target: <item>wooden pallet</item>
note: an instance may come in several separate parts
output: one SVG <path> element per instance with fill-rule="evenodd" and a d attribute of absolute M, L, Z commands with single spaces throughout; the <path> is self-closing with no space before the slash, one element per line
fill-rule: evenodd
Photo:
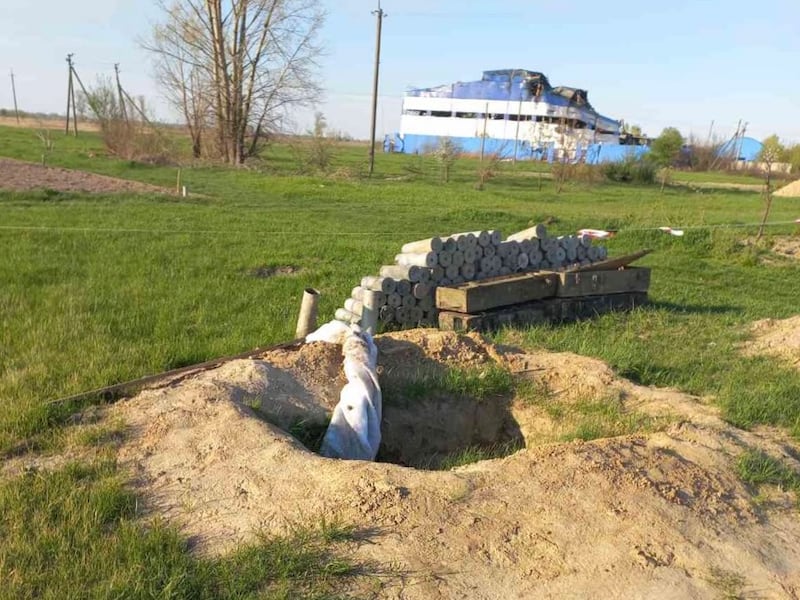
<path fill-rule="evenodd" d="M 647 292 L 635 291 L 626 293 L 571 297 L 557 297 L 544 299 L 472 314 L 453 311 L 439 311 L 439 327 L 444 330 L 465 331 L 487 331 L 496 330 L 505 326 L 524 326 L 549 322 L 562 322 L 589 318 L 609 312 L 630 310 L 647 303 Z"/>

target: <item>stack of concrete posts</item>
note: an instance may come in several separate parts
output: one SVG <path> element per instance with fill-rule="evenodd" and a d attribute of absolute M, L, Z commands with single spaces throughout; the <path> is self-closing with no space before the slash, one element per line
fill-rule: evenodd
<path fill-rule="evenodd" d="M 524 271 L 557 271 L 589 265 L 607 259 L 607 247 L 597 244 L 596 246 L 588 235 L 578 236 L 574 235 L 555 237 L 549 235 L 544 225 L 540 224 L 511 235 L 500 245 L 499 252 L 503 258 L 503 266 L 509 273 Z"/>
<path fill-rule="evenodd" d="M 415 241 L 403 245 L 400 253 L 395 256 L 395 264 L 382 266 L 377 276 L 364 276 L 341 308 L 336 311 L 335 318 L 346 323 L 359 323 L 366 331 L 375 332 L 390 329 L 436 326 L 438 322 L 438 313 L 435 306 L 436 288 L 515 273 L 543 270 L 562 270 L 570 266 L 586 264 L 604 259 L 607 254 L 603 246 L 593 246 L 591 238 L 574 236 L 550 237 L 542 224 L 509 236 L 504 242 L 499 230 L 467 232 Z"/>

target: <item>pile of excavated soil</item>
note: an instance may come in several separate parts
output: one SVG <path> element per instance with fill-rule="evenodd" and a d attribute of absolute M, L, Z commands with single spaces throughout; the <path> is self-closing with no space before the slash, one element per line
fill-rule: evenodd
<path fill-rule="evenodd" d="M 47 166 L 5 158 L 0 158 L 0 189 L 19 191 L 43 189 L 48 189 L 65 192 L 109 193 L 122 192 L 149 193 L 170 193 L 166 189 L 144 183 L 116 178 L 75 170 Z"/>
<path fill-rule="evenodd" d="M 774 192 L 773 196 L 784 197 L 800 197 L 800 180 L 797 180 L 781 188 Z"/>
<path fill-rule="evenodd" d="M 437 449 L 437 439 L 488 439 L 515 425 L 527 447 L 509 456 L 447 471 L 420 470 L 392 464 L 325 459 L 308 450 L 284 430 L 298 420 L 323 420 L 337 400 L 341 383 L 341 347 L 317 343 L 265 354 L 261 360 L 236 361 L 165 388 L 146 391 L 109 409 L 109 418 L 122 417 L 131 428 L 119 451 L 150 511 L 179 525 L 203 553 L 220 554 L 254 538 L 257 531 L 284 532 L 294 524 L 339 519 L 358 528 L 351 559 L 364 566 L 364 575 L 352 578 L 350 593 L 361 594 L 378 586 L 377 596 L 388 598 L 670 597 L 711 599 L 729 592 L 733 580 L 737 594 L 793 598 L 800 596 L 800 522 L 790 497 L 774 490 L 758 508 L 731 466 L 746 448 L 760 448 L 797 469 L 796 451 L 769 431 L 745 432 L 727 425 L 700 399 L 669 390 L 645 388 L 617 378 L 604 362 L 566 353 L 526 353 L 513 348 L 492 346 L 479 337 L 434 331 L 407 331 L 377 337 L 382 382 L 463 365 L 479 370 L 497 363 L 566 399 L 616 398 L 625 408 L 651 415 L 672 415 L 672 424 L 659 433 L 563 444 L 540 443 L 541 413 L 512 398 L 449 401 L 439 397 L 398 399 L 398 386 L 384 409 L 383 440 L 407 438 L 405 448 Z M 417 411 L 417 423 L 402 417 Z"/>
<path fill-rule="evenodd" d="M 753 338 L 744 345 L 744 353 L 750 355 L 768 355 L 778 357 L 788 361 L 800 369 L 800 315 L 783 320 L 767 319 L 753 323 L 751 330 Z"/>

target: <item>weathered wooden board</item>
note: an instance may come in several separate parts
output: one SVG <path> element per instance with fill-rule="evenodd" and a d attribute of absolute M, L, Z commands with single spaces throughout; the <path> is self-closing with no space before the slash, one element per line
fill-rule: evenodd
<path fill-rule="evenodd" d="M 436 293 L 436 305 L 439 310 L 447 310 L 465 313 L 475 313 L 499 307 L 513 305 L 556 295 L 558 278 L 556 274 L 550 273 L 526 273 L 470 282 L 450 287 L 438 287 Z"/>
<path fill-rule="evenodd" d="M 629 267 L 624 269 L 600 271 L 559 272 L 554 274 L 559 280 L 556 296 L 561 297 L 573 297 L 593 295 L 614 294 L 632 292 L 648 292 L 651 272 L 649 268 Z"/>
<path fill-rule="evenodd" d="M 608 312 L 629 310 L 647 303 L 647 293 L 638 291 L 627 293 L 577 297 L 567 297 L 549 298 L 473 314 L 442 310 L 439 314 L 439 329 L 461 331 L 486 331 L 495 330 L 505 326 L 523 326 L 541 323 L 569 321 L 593 317 Z"/>
<path fill-rule="evenodd" d="M 614 258 L 611 258 L 588 265 L 568 269 L 568 271 L 592 271 L 613 270 L 624 267 L 652 252 L 652 249 L 644 249 L 634 253 Z"/>

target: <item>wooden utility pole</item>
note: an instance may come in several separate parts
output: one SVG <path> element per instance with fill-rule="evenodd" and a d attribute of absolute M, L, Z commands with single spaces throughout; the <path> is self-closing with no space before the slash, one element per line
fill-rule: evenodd
<path fill-rule="evenodd" d="M 15 86 L 15 77 L 12 69 L 10 72 L 12 91 L 16 121 L 19 125 L 20 120 L 18 108 L 17 101 Z"/>
<path fill-rule="evenodd" d="M 386 14 L 381 7 L 380 0 L 378 0 L 378 9 L 372 12 L 377 18 L 376 43 L 376 49 L 374 67 L 372 106 L 371 118 L 370 139 L 369 170 L 369 176 L 373 175 L 374 167 L 376 126 L 377 106 L 378 95 L 380 56 L 382 29 L 382 21 Z"/>

